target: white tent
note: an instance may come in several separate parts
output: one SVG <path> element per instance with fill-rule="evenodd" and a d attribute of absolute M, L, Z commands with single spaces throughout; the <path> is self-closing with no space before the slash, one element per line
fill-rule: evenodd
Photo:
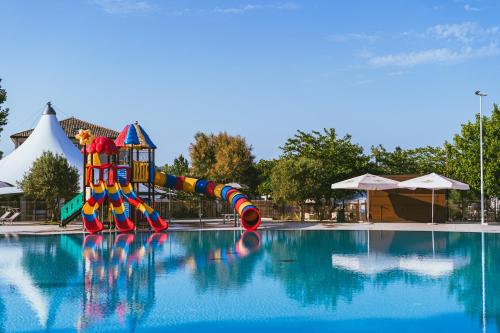
<path fill-rule="evenodd" d="M 60 125 L 54 110 L 49 102 L 34 130 L 24 143 L 4 158 L 0 160 L 0 181 L 13 185 L 1 188 L 0 195 L 5 194 L 20 193 L 20 191 L 16 186 L 17 182 L 21 180 L 26 172 L 30 169 L 34 161 L 41 156 L 44 151 L 49 151 L 56 154 L 62 155 L 67 159 L 69 164 L 77 168 L 82 176 L 83 157 L 81 153 L 68 137 Z"/>
<path fill-rule="evenodd" d="M 451 189 L 462 190 L 469 190 L 469 185 L 446 177 L 435 173 L 430 173 L 430 174 L 400 182 L 398 187 L 403 188 L 414 189 L 419 188 L 432 190 L 431 217 L 431 223 L 434 223 L 434 202 L 435 190 Z"/>
<path fill-rule="evenodd" d="M 330 188 L 335 189 L 363 190 L 367 191 L 367 203 L 366 201 L 367 220 L 369 223 L 369 197 L 368 190 L 385 190 L 398 188 L 399 181 L 397 181 L 367 173 L 367 174 L 332 184 Z"/>

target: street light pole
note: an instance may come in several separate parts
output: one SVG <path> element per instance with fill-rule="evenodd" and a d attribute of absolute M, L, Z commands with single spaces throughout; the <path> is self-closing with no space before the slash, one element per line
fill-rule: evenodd
<path fill-rule="evenodd" d="M 484 192 L 483 169 L 483 141 L 482 118 L 482 98 L 488 95 L 479 91 L 475 91 L 475 95 L 479 96 L 480 102 L 480 135 L 479 133 L 480 139 L 480 194 L 481 200 L 480 204 L 481 218 L 481 224 L 484 225 L 488 225 L 485 221 L 484 214 Z"/>

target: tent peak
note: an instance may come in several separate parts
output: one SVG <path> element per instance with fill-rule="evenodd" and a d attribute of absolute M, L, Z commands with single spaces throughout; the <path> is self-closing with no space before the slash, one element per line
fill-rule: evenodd
<path fill-rule="evenodd" d="M 54 109 L 53 110 L 52 105 L 50 101 L 48 103 L 47 101 L 46 107 L 43 112 L 42 115 L 56 115 L 56 113 Z"/>

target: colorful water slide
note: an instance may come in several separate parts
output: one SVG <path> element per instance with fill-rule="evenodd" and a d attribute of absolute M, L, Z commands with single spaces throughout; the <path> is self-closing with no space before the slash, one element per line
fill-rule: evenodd
<path fill-rule="evenodd" d="M 249 231 L 257 229 L 261 222 L 260 210 L 250 201 L 246 195 L 231 186 L 222 184 L 216 184 L 215 182 L 211 181 L 167 174 L 157 171 L 155 174 L 155 185 L 161 187 L 184 191 L 190 193 L 197 193 L 204 194 L 210 197 L 214 197 L 230 203 L 231 207 L 237 211 L 241 218 L 241 222 L 244 228 Z"/>
<path fill-rule="evenodd" d="M 134 222 L 129 219 L 126 213 L 119 185 L 116 182 L 111 185 L 107 185 L 108 199 L 114 218 L 115 223 L 117 228 L 120 232 L 126 232 L 133 231 L 135 228 Z"/>
<path fill-rule="evenodd" d="M 137 196 L 133 189 L 131 183 L 125 184 L 120 184 L 120 189 L 123 195 L 129 203 L 138 209 L 146 218 L 152 229 L 156 232 L 160 232 L 168 228 L 168 223 L 160 217 L 159 213 L 144 202 L 141 198 Z"/>
<path fill-rule="evenodd" d="M 104 200 L 106 196 L 106 187 L 103 181 L 101 181 L 96 185 L 90 184 L 91 190 L 91 194 L 90 198 L 86 201 L 82 209 L 82 215 L 83 223 L 87 231 L 88 231 L 92 234 L 101 231 L 103 228 L 103 224 L 98 218 L 96 214 L 97 210 Z"/>

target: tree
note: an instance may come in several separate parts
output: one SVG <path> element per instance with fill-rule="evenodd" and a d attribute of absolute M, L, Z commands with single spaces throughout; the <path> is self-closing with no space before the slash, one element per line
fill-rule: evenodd
<path fill-rule="evenodd" d="M 380 174 L 392 175 L 401 174 L 416 174 L 421 175 L 433 172 L 444 174 L 445 172 L 445 167 L 446 155 L 444 149 L 440 147 L 435 147 L 429 146 L 418 148 L 405 150 L 400 147 L 396 147 L 393 152 L 388 151 L 381 145 L 376 146 L 372 146 L 371 151 L 372 158 L 374 165 L 372 172 Z"/>
<path fill-rule="evenodd" d="M 453 143 L 445 142 L 448 171 L 451 177 L 467 182 L 476 193 L 480 191 L 480 173 L 479 120 L 478 113 L 474 123 L 468 122 L 462 125 L 460 134 L 456 134 L 453 139 Z M 500 197 L 500 110 L 495 103 L 491 116 L 483 116 L 483 130 L 484 178 L 485 192 L 488 197 Z"/>
<path fill-rule="evenodd" d="M 0 135 L 3 131 L 4 127 L 7 123 L 9 112 L 9 108 L 3 108 L 2 105 L 7 99 L 7 95 L 6 90 L 1 88 L 1 82 L 2 80 L 0 78 Z M 3 155 L 3 151 L 0 151 L 0 159 L 1 159 Z"/>
<path fill-rule="evenodd" d="M 283 153 L 282 158 L 295 158 L 304 157 L 315 161 L 320 171 L 315 174 L 313 180 L 315 184 L 313 191 L 310 191 L 309 198 L 315 201 L 316 208 L 323 203 L 336 198 L 337 192 L 331 190 L 331 184 L 366 172 L 369 165 L 369 157 L 364 155 L 362 146 L 352 143 L 350 134 L 343 137 L 337 137 L 335 129 L 331 128 L 325 129 L 321 132 L 317 131 L 308 132 L 298 131 L 293 137 L 288 139 L 282 149 Z"/>
<path fill-rule="evenodd" d="M 58 210 L 59 204 L 62 199 L 66 200 L 72 198 L 77 192 L 79 188 L 79 177 L 78 170 L 74 167 L 70 166 L 65 157 L 47 151 L 34 161 L 31 168 L 24 176 L 22 180 L 17 185 L 23 190 L 24 194 L 36 200 L 42 200 L 46 202 L 47 208 L 51 221 L 58 221 Z"/>
<path fill-rule="evenodd" d="M 278 160 L 272 170 L 271 184 L 272 188 L 273 199 L 278 202 L 290 202 L 299 205 L 301 209 L 301 220 L 305 219 L 305 212 L 306 200 L 317 197 L 318 185 L 317 180 L 322 171 L 322 166 L 320 161 L 310 158 L 301 156 L 296 158 L 289 157 Z"/>
<path fill-rule="evenodd" d="M 177 176 L 188 175 L 189 173 L 189 163 L 187 159 L 181 154 L 176 158 L 175 158 L 172 164 L 173 165 L 170 165 L 166 164 L 164 168 L 165 173 L 167 173 L 172 174 Z"/>
<path fill-rule="evenodd" d="M 277 163 L 277 160 L 274 159 L 270 160 L 266 160 L 262 159 L 256 163 L 255 167 L 257 175 L 256 180 L 256 186 L 255 193 L 262 196 L 271 196 L 273 191 L 272 186 L 272 172 L 274 167 Z"/>
<path fill-rule="evenodd" d="M 192 173 L 200 177 L 212 179 L 219 182 L 238 182 L 244 184 L 248 184 L 255 175 L 254 166 L 254 158 L 251 147 L 247 145 L 246 140 L 240 136 L 232 136 L 225 132 L 209 135 L 199 132 L 194 136 L 195 142 L 190 145 L 190 155 L 192 166 Z"/>

